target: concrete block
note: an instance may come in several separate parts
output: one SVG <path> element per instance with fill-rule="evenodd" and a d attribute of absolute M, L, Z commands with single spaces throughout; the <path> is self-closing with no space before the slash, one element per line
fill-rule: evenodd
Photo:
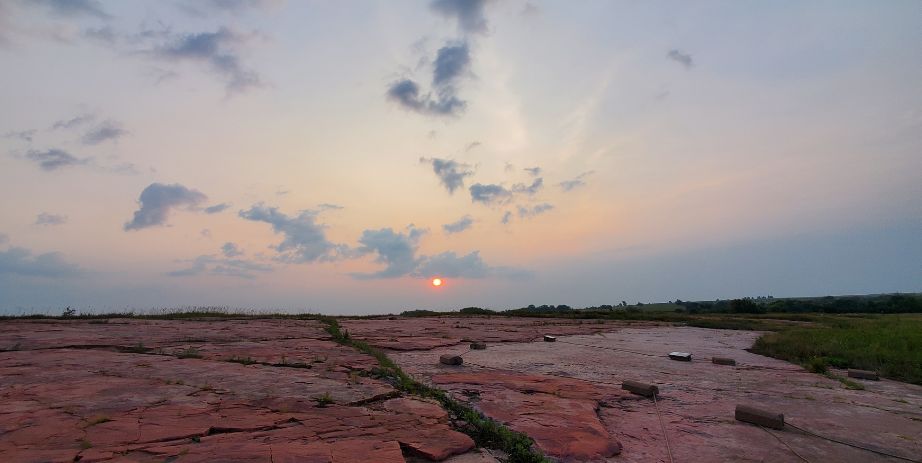
<path fill-rule="evenodd" d="M 724 365 L 734 366 L 737 364 L 736 363 L 735 359 L 729 358 L 718 357 L 714 357 L 712 358 L 712 362 L 713 364 Z"/>
<path fill-rule="evenodd" d="M 849 369 L 847 373 L 848 377 L 860 379 L 879 381 L 879 376 L 877 372 L 868 371 L 864 370 L 859 370 Z"/>
<path fill-rule="evenodd" d="M 547 342 L 556 342 L 556 336 L 548 335 L 544 335 L 544 341 Z"/>
<path fill-rule="evenodd" d="M 624 380 L 621 388 L 635 394 L 647 397 L 651 397 L 655 394 L 659 393 L 658 386 L 631 380 Z"/>
<path fill-rule="evenodd" d="M 783 414 L 772 412 L 747 405 L 737 405 L 735 412 L 735 416 L 736 420 L 779 430 L 783 429 L 784 425 L 784 418 Z"/>
<path fill-rule="evenodd" d="M 475 341 L 470 344 L 470 349 L 475 350 L 483 350 L 487 348 L 487 346 L 485 342 Z"/>
<path fill-rule="evenodd" d="M 463 358 L 458 355 L 448 354 L 444 354 L 440 356 L 440 363 L 447 365 L 463 365 Z"/>
<path fill-rule="evenodd" d="M 686 361 L 690 362 L 692 359 L 692 357 L 690 353 L 678 352 L 672 352 L 668 354 L 668 355 L 670 359 L 681 361 Z"/>

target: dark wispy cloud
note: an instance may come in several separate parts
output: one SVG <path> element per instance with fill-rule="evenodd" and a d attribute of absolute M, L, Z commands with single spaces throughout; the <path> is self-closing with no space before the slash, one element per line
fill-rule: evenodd
<path fill-rule="evenodd" d="M 548 203 L 542 203 L 531 207 L 525 206 L 518 206 L 518 216 L 523 219 L 531 218 L 551 210 L 555 207 Z"/>
<path fill-rule="evenodd" d="M 52 171 L 69 167 L 88 164 L 91 161 L 87 158 L 79 158 L 63 150 L 54 148 L 45 151 L 31 150 L 26 153 L 25 157 L 30 160 L 37 163 L 44 171 Z"/>
<path fill-rule="evenodd" d="M 558 184 L 563 191 L 567 192 L 571 191 L 575 189 L 586 185 L 585 178 L 590 175 L 594 174 L 594 171 L 588 171 L 583 173 L 572 179 L 563 181 Z"/>
<path fill-rule="evenodd" d="M 100 19 L 109 19 L 111 17 L 103 8 L 100 2 L 96 0 L 30 0 L 24 3 L 43 7 L 53 15 L 61 17 L 94 17 Z"/>
<path fill-rule="evenodd" d="M 3 137 L 9 139 L 19 139 L 31 143 L 35 134 L 38 132 L 34 128 L 29 130 L 15 131 L 11 131 L 4 134 Z"/>
<path fill-rule="evenodd" d="M 227 276 L 248 279 L 255 279 L 258 273 L 264 273 L 271 272 L 273 268 L 267 265 L 243 259 L 231 258 L 224 258 L 212 255 L 203 255 L 189 261 L 185 261 L 191 264 L 189 267 L 174 271 L 168 272 L 167 275 L 177 277 L 185 277 L 205 274 L 219 276 Z"/>
<path fill-rule="evenodd" d="M 457 21 L 457 26 L 462 32 L 472 34 L 485 34 L 488 30 L 488 24 L 486 19 L 484 10 L 488 0 L 434 0 L 430 5 L 433 11 L 449 19 Z"/>
<path fill-rule="evenodd" d="M 510 211 L 506 211 L 503 215 L 501 219 L 501 224 L 506 225 L 510 223 L 513 217 L 513 213 Z"/>
<path fill-rule="evenodd" d="M 239 49 L 249 41 L 249 37 L 223 27 L 214 32 L 204 32 L 191 34 L 175 35 L 152 51 L 154 55 L 164 60 L 176 62 L 184 61 L 201 63 L 208 65 L 211 70 L 223 78 L 229 93 L 236 93 L 263 86 L 260 77 L 255 71 L 248 69 L 241 64 L 239 56 Z"/>
<path fill-rule="evenodd" d="M 67 129 L 71 129 L 85 124 L 94 120 L 96 116 L 92 114 L 82 114 L 69 119 L 60 120 L 55 122 L 52 126 L 52 130 Z"/>
<path fill-rule="evenodd" d="M 178 208 L 196 209 L 199 205 L 207 200 L 207 196 L 202 193 L 179 184 L 168 185 L 159 183 L 153 183 L 144 189 L 140 195 L 138 202 L 140 207 L 134 214 L 132 220 L 124 224 L 124 230 L 128 231 L 165 225 L 171 210 Z"/>
<path fill-rule="evenodd" d="M 38 214 L 34 223 L 35 225 L 42 226 L 49 226 L 60 225 L 64 224 L 68 221 L 68 217 L 64 215 L 60 215 L 43 212 Z"/>
<path fill-rule="evenodd" d="M 475 279 L 484 278 L 490 275 L 494 270 L 484 263 L 477 250 L 463 256 L 459 256 L 453 252 L 450 251 L 423 258 L 413 275 L 425 278 L 436 276 L 452 278 L 468 278 Z"/>
<path fill-rule="evenodd" d="M 236 14 L 243 13 L 249 10 L 266 10 L 278 7 L 286 2 L 283 0 L 187 0 L 178 4 L 181 10 L 191 15 L 200 17 L 222 12 Z"/>
<path fill-rule="evenodd" d="M 542 169 L 543 168 L 535 166 L 537 167 L 526 168 L 522 169 L 525 171 L 530 175 L 534 177 L 538 176 L 542 173 Z"/>
<path fill-rule="evenodd" d="M 269 223 L 272 227 L 273 231 L 284 236 L 284 240 L 274 248 L 280 253 L 279 259 L 286 262 L 299 263 L 306 263 L 318 261 L 331 261 L 347 256 L 349 252 L 348 246 L 334 243 L 328 240 L 325 233 L 325 225 L 316 221 L 319 211 L 309 210 L 303 211 L 295 216 L 289 216 L 281 212 L 276 207 L 269 207 L 262 204 L 255 204 L 250 209 L 239 211 L 239 216 L 247 220 Z"/>
<path fill-rule="evenodd" d="M 221 248 L 222 254 L 226 257 L 230 258 L 237 257 L 243 255 L 243 253 L 238 247 L 235 243 L 230 242 L 226 242 Z"/>
<path fill-rule="evenodd" d="M 120 124 L 114 121 L 108 120 L 86 132 L 81 139 L 82 143 L 86 145 L 96 145 L 111 140 L 117 140 L 128 133 Z"/>
<path fill-rule="evenodd" d="M 464 150 L 465 152 L 469 152 L 474 149 L 479 147 L 482 146 L 482 143 L 478 141 L 473 141 L 475 142 L 472 142 L 467 145 L 466 146 Z"/>
<path fill-rule="evenodd" d="M 458 98 L 458 81 L 469 70 L 471 61 L 470 51 L 467 43 L 447 44 L 438 50 L 433 66 L 432 89 L 424 95 L 418 83 L 410 79 L 403 79 L 392 83 L 387 93 L 389 98 L 404 108 L 423 114 L 439 116 L 458 116 L 466 107 L 466 102 Z"/>
<path fill-rule="evenodd" d="M 538 192 L 543 188 L 543 178 L 538 177 L 529 185 L 527 185 L 520 183 L 513 185 L 512 192 L 525 194 L 529 196 L 532 196 Z"/>
<path fill-rule="evenodd" d="M 377 272 L 369 273 L 352 273 L 353 277 L 361 279 L 384 278 L 395 278 L 407 275 L 413 272 L 419 264 L 416 254 L 419 239 L 426 231 L 409 225 L 405 233 L 397 232 L 390 228 L 386 228 L 375 230 L 364 230 L 359 240 L 360 246 L 355 249 L 359 255 L 372 253 L 376 254 L 375 262 L 384 264 L 385 268 Z"/>
<path fill-rule="evenodd" d="M 512 197 L 512 192 L 500 185 L 496 184 L 485 184 L 477 183 L 470 186 L 469 191 L 471 196 L 472 202 L 478 202 L 489 205 L 498 204 L 503 204 L 509 201 Z"/>
<path fill-rule="evenodd" d="M 204 208 L 203 211 L 208 214 L 214 214 L 222 212 L 229 208 L 231 204 L 225 203 L 221 203 L 215 205 Z"/>
<path fill-rule="evenodd" d="M 454 222 L 442 225 L 443 231 L 447 234 L 453 234 L 462 232 L 469 229 L 473 224 L 473 220 L 471 216 L 465 214 L 465 216 Z"/>
<path fill-rule="evenodd" d="M 452 194 L 456 189 L 463 187 L 465 177 L 473 176 L 472 166 L 458 162 L 453 160 L 436 158 L 424 158 L 420 157 L 420 163 L 429 164 L 432 166 L 434 172 L 444 187 Z"/>
<path fill-rule="evenodd" d="M 677 49 L 673 49 L 668 52 L 666 56 L 670 59 L 684 66 L 687 70 L 694 66 L 694 62 L 692 56 L 689 54 Z"/>
<path fill-rule="evenodd" d="M 5 251 L 0 251 L 0 276 L 7 275 L 14 275 L 53 278 L 78 276 L 84 272 L 80 267 L 66 261 L 61 253 L 54 252 L 35 255 L 28 249 L 20 247 L 12 247 Z"/>

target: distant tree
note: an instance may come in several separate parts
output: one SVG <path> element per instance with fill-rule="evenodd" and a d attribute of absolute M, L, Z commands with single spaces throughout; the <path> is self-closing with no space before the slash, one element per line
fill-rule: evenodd
<path fill-rule="evenodd" d="M 765 308 L 760 305 L 755 303 L 752 299 L 748 298 L 736 299 L 730 301 L 729 306 L 730 313 L 765 313 Z"/>
<path fill-rule="evenodd" d="M 494 314 L 495 311 L 478 307 L 467 307 L 463 308 L 458 311 L 462 314 L 473 315 L 485 315 Z"/>

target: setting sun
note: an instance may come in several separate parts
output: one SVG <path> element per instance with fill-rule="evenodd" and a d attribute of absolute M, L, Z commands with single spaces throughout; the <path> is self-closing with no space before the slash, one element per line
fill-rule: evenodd
<path fill-rule="evenodd" d="M 442 285 L 443 283 L 442 279 L 438 278 L 433 278 L 431 281 L 432 286 L 438 287 Z"/>

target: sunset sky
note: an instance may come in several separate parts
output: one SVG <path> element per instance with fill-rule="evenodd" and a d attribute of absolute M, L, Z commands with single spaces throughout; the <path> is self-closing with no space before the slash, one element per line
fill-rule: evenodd
<path fill-rule="evenodd" d="M 143 309 L 201 305 L 350 314 L 477 306 L 501 309 L 537 304 L 589 305 L 770 295 L 775 297 L 922 291 L 922 1 L 780 1 L 654 2 L 505 0 L 365 1 L 202 0 L 194 1 L 0 0 L 0 312 Z M 438 275 L 445 283 L 436 289 L 428 281 Z"/>

